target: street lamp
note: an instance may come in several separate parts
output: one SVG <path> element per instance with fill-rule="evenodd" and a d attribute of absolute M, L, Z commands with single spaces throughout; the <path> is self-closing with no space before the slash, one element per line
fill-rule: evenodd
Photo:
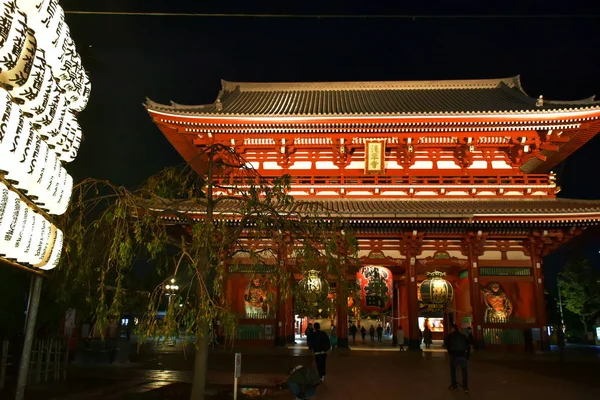
<path fill-rule="evenodd" d="M 175 284 L 176 282 L 174 278 L 170 279 L 171 284 L 169 284 L 165 285 L 165 289 L 167 290 L 166 296 L 168 296 L 168 307 L 170 307 L 172 299 L 172 298 L 175 294 L 175 292 L 179 290 L 179 286 Z"/>

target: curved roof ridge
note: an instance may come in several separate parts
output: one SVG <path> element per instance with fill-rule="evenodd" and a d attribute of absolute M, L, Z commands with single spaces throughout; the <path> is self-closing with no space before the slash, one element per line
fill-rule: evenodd
<path fill-rule="evenodd" d="M 235 90 L 237 87 L 242 91 L 298 91 L 321 90 L 325 91 L 332 90 L 388 90 L 401 89 L 405 90 L 416 89 L 424 90 L 428 89 L 432 90 L 439 89 L 469 89 L 496 88 L 503 83 L 512 88 L 516 88 L 523 91 L 520 82 L 520 75 L 504 78 L 482 79 L 454 80 L 427 80 L 405 81 L 351 81 L 329 82 L 236 82 L 221 80 L 222 86 L 222 90 L 226 92 Z"/>
<path fill-rule="evenodd" d="M 544 103 L 551 104 L 589 104 L 587 105 L 594 104 L 600 104 L 600 101 L 596 101 L 596 95 L 593 95 L 586 98 L 575 100 L 552 100 L 544 99 Z"/>

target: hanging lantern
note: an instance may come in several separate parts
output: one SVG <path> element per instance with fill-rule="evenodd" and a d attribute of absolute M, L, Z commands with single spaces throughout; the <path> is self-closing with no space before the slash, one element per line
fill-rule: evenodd
<path fill-rule="evenodd" d="M 299 283 L 299 286 L 304 293 L 318 294 L 327 291 L 328 293 L 328 285 L 321 279 L 318 271 L 314 270 L 309 270 Z"/>
<path fill-rule="evenodd" d="M 68 207 L 72 192 L 73 186 L 73 180 L 71 176 L 67 172 L 65 179 L 63 183 L 63 187 L 58 201 L 58 206 L 55 212 L 56 215 L 61 215 L 65 213 Z"/>
<path fill-rule="evenodd" d="M 16 0 L 16 4 L 19 9 L 24 12 L 31 17 L 31 16 L 35 17 L 39 19 L 39 14 L 43 8 L 44 10 L 48 7 L 48 3 L 52 0 Z"/>
<path fill-rule="evenodd" d="M 445 273 L 436 271 L 434 272 L 427 273 L 427 279 L 423 281 L 419 289 L 423 304 L 424 303 L 442 306 L 452 301 L 453 297 L 453 287 L 451 283 L 444 279 Z"/>
<path fill-rule="evenodd" d="M 41 255 L 41 259 L 39 263 L 33 266 L 40 268 L 47 265 L 53 253 L 54 246 L 57 236 L 58 230 L 53 224 L 48 224 L 49 226 L 44 239 L 43 253 Z"/>
<path fill-rule="evenodd" d="M 30 72 L 33 65 L 37 46 L 33 30 L 29 29 L 27 25 L 27 16 L 16 8 L 14 2 L 3 2 L 0 6 L 0 13 L 3 19 L 0 25 L 0 82 L 4 87 L 9 88 L 17 87 L 23 85 L 27 80 Z"/>
<path fill-rule="evenodd" d="M 359 294 L 361 301 L 361 307 L 364 312 L 376 313 L 380 313 L 390 308 L 392 304 L 393 286 L 393 275 L 389 269 L 379 266 L 364 266 L 357 274 L 357 284 L 360 289 Z"/>
<path fill-rule="evenodd" d="M 34 240 L 32 245 L 35 246 L 31 254 L 31 260 L 28 262 L 33 265 L 36 265 L 43 261 L 44 256 L 48 245 L 48 233 L 50 230 L 51 225 L 45 218 L 38 214 L 38 216 L 40 219 L 40 225 L 38 231 L 38 236 Z"/>
<path fill-rule="evenodd" d="M 62 251 L 63 243 L 63 234 L 60 229 L 56 229 L 56 236 L 53 245 L 51 254 L 46 264 L 40 266 L 41 269 L 46 270 L 50 270 L 54 268 L 58 265 Z"/>
<path fill-rule="evenodd" d="M 31 232 L 33 221 L 32 212 L 28 206 L 22 201 L 20 204 L 20 211 L 16 229 L 14 233 L 13 238 L 11 241 L 11 247 L 8 257 L 15 260 L 22 259 L 26 245 L 22 244 L 28 240 L 28 236 Z"/>
<path fill-rule="evenodd" d="M 28 173 L 30 163 L 36 154 L 34 154 L 36 146 L 40 139 L 37 131 L 33 129 L 31 125 L 27 119 L 21 116 L 21 121 L 19 122 L 20 140 L 16 147 L 14 154 L 16 157 L 16 162 L 8 173 L 9 178 L 15 181 L 15 186 L 24 193 L 28 193 L 28 191 L 34 184 L 34 177 Z"/>
<path fill-rule="evenodd" d="M 43 192 L 43 198 L 38 199 L 46 206 L 47 210 L 55 201 L 51 191 L 56 178 L 64 172 L 60 172 L 63 168 L 55 153 L 49 150 L 47 154 L 48 156 L 48 160 L 44 169 L 41 180 L 40 185 Z"/>
<path fill-rule="evenodd" d="M 19 249 L 19 255 L 17 256 L 17 260 L 19 263 L 26 264 L 34 261 L 32 255 L 35 251 L 35 246 L 32 246 L 33 241 L 37 239 L 38 241 L 41 239 L 39 235 L 41 227 L 41 220 L 38 214 L 31 209 L 29 211 L 28 222 L 26 230 L 23 234 L 22 240 Z"/>
<path fill-rule="evenodd" d="M 11 172 L 14 168 L 14 162 L 16 162 L 16 157 L 13 151 L 13 143 L 20 141 L 20 135 L 19 124 L 23 122 L 21 118 L 21 114 L 18 108 L 12 101 L 10 97 L 6 91 L 0 89 L 0 111 L 1 115 L 0 128 L 0 170 L 7 174 Z"/>
<path fill-rule="evenodd" d="M 298 290 L 295 297 L 295 308 L 300 315 L 318 317 L 323 316 L 323 310 L 328 310 L 331 306 L 331 302 L 329 298 L 329 285 L 327 281 L 321 278 L 319 272 L 315 270 L 309 270 L 303 277 L 298 284 Z"/>
<path fill-rule="evenodd" d="M 44 86 L 46 72 L 50 73 L 50 69 L 47 67 L 45 59 L 45 53 L 42 49 L 38 49 L 36 53 L 30 73 L 23 85 L 10 89 L 10 93 L 14 101 L 18 104 L 23 104 L 34 101 L 43 95 L 42 90 Z"/>
<path fill-rule="evenodd" d="M 354 302 L 353 298 L 350 295 L 348 298 L 348 306 L 349 308 L 353 306 Z"/>
<path fill-rule="evenodd" d="M 5 256 L 10 252 L 10 241 L 12 237 L 12 233 L 15 228 L 20 207 L 20 200 L 18 195 L 9 189 L 4 184 L 0 182 L 0 255 Z"/>

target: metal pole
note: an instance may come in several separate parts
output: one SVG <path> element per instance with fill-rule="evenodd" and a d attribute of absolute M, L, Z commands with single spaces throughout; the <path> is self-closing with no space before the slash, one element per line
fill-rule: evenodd
<path fill-rule="evenodd" d="M 561 322 L 561 326 L 560 329 L 564 329 L 564 316 L 562 299 L 560 285 L 560 279 L 558 279 L 558 285 L 557 283 L 558 288 L 559 306 Z"/>
<path fill-rule="evenodd" d="M 35 280 L 30 307 L 27 318 L 27 325 L 19 369 L 15 400 L 23 400 L 26 386 L 28 381 L 28 377 L 31 353 L 35 330 L 35 326 L 39 307 L 43 278 L 40 276 L 35 276 Z"/>
<path fill-rule="evenodd" d="M 30 308 L 35 279 L 35 276 L 32 275 L 30 281 L 30 285 L 28 293 L 27 302 L 25 313 L 24 330 L 25 332 L 27 329 L 27 322 Z"/>

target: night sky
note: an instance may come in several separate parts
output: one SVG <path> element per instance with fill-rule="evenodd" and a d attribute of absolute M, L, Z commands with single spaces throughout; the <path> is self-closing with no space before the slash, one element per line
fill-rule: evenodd
<path fill-rule="evenodd" d="M 437 15 L 443 18 L 261 18 L 162 16 L 76 15 L 67 13 L 67 21 L 92 82 L 92 93 L 88 108 L 78 116 L 85 136 L 78 158 L 67 168 L 77 181 L 89 175 L 132 187 L 164 167 L 181 163 L 182 159 L 152 123 L 142 104 L 146 97 L 166 103 L 170 100 L 184 104 L 212 103 L 218 94 L 221 79 L 236 81 L 314 81 L 415 80 L 496 78 L 520 74 L 524 89 L 530 96 L 556 100 L 572 100 L 600 94 L 598 27 L 600 23 L 599 8 L 581 7 L 579 2 L 534 1 L 504 2 L 403 2 L 394 9 L 358 1 L 336 2 L 345 6 L 305 2 L 301 7 L 289 2 L 275 3 L 252 1 L 190 6 L 181 1 L 130 0 L 88 1 L 60 1 L 65 10 L 220 13 L 329 14 L 386 14 Z M 600 199 L 600 188 L 596 176 L 599 165 L 600 137 L 596 137 L 556 169 L 562 197 Z M 547 260 L 547 273 L 553 276 L 566 257 L 563 250 Z M 593 260 L 599 261 L 600 242 L 594 237 L 586 242 L 584 249 Z M 530 15 L 562 14 L 570 17 L 530 18 Z M 517 18 L 499 18 L 492 15 L 522 15 Z M 486 18 L 471 18 L 475 15 L 486 15 Z"/>

